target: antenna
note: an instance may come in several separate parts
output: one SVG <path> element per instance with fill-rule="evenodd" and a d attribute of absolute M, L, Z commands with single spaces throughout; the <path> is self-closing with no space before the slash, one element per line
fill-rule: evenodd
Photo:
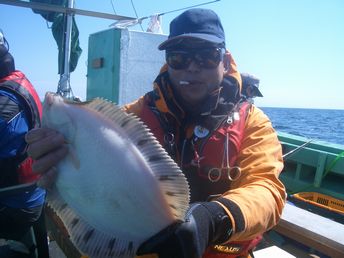
<path fill-rule="evenodd" d="M 110 27 L 121 28 L 125 28 L 139 24 L 141 25 L 142 21 L 151 17 L 152 16 L 146 16 L 144 17 L 138 18 L 134 20 L 119 20 L 111 24 Z M 215 0 L 213 1 L 202 3 L 195 5 L 181 8 L 157 14 L 159 16 L 163 16 L 163 15 L 175 12 L 192 8 L 205 5 L 212 3 L 222 1 L 220 0 Z"/>
<path fill-rule="evenodd" d="M 157 14 L 160 16 L 171 13 L 178 11 L 179 11 L 192 8 L 205 5 L 216 2 L 221 1 L 219 0 L 215 0 L 213 1 L 207 2 L 191 6 L 178 9 L 170 11 L 169 11 L 162 13 Z M 149 18 L 148 16 L 147 18 Z"/>

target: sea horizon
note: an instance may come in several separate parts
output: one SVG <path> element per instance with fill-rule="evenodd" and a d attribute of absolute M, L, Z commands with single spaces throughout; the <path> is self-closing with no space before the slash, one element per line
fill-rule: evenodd
<path fill-rule="evenodd" d="M 344 145 L 344 110 L 336 109 L 322 109 L 300 108 L 263 107 L 262 107 L 261 108 L 271 121 L 273 126 L 277 132 L 279 131 L 312 139 L 342 145 Z"/>
<path fill-rule="evenodd" d="M 312 107 L 314 108 L 310 107 L 282 107 L 266 106 L 261 106 L 255 105 L 259 108 L 263 108 L 261 109 L 268 108 L 274 108 L 278 109 L 276 108 L 285 109 L 303 109 L 320 110 L 331 110 L 344 111 L 344 108 L 318 108 Z"/>

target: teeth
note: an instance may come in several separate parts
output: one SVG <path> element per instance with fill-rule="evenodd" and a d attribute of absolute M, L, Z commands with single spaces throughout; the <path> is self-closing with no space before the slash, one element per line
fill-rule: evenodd
<path fill-rule="evenodd" d="M 180 83 L 179 81 L 180 85 L 189 85 L 191 83 L 187 81 L 180 81 Z"/>

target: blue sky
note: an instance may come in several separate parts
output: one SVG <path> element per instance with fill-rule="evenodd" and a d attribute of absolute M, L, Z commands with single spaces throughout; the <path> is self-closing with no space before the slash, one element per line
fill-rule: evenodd
<path fill-rule="evenodd" d="M 242 0 L 238 1 L 230 0 L 224 0 L 204 6 L 217 12 L 221 19 L 226 33 L 226 43 L 235 58 L 239 71 L 252 73 L 261 79 L 260 88 L 265 97 L 256 99 L 256 105 L 264 107 L 290 107 L 344 109 L 344 26 L 344 0 Z M 28 8 L 17 7 L 0 4 L 0 27 L 10 43 L 10 51 L 15 57 L 17 69 L 22 70 L 28 77 L 37 89 L 41 98 L 48 91 L 55 91 L 59 80 L 57 72 L 57 47 L 47 23 L 40 15 L 35 14 Z M 80 33 L 80 41 L 83 52 L 76 70 L 71 76 L 71 85 L 75 94 L 84 98 L 86 94 L 87 47 L 89 34 L 108 28 L 113 21 L 109 20 L 82 16 L 77 16 L 76 20 Z M 173 1 L 133 0 L 138 16 L 142 17 L 190 6 L 208 1 Z M 74 3 L 76 8 L 109 13 L 115 13 L 110 0 L 78 0 Z M 111 0 L 117 14 L 134 17 L 135 13 L 129 0 Z M 164 34 L 169 34 L 169 23 L 179 12 L 163 15 L 162 21 Z M 140 26 L 134 26 L 131 30 L 141 30 Z M 141 25 L 146 31 L 147 21 Z"/>

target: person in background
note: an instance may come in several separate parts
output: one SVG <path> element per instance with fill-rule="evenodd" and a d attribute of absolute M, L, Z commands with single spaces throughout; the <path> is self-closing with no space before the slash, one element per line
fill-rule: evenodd
<path fill-rule="evenodd" d="M 177 258 L 212 258 L 249 257 L 264 232 L 272 228 L 279 221 L 286 199 L 285 189 L 278 177 L 283 167 L 281 146 L 268 118 L 261 110 L 246 101 L 241 101 L 241 78 L 232 55 L 226 48 L 224 31 L 218 15 L 211 10 L 195 8 L 185 11 L 170 23 L 170 33 L 168 39 L 161 44 L 158 49 L 166 51 L 166 63 L 154 81 L 153 90 L 132 103 L 122 107 L 126 112 L 135 114 L 144 121 L 161 144 L 181 168 L 188 180 L 191 192 L 191 203 L 184 222 L 177 222 L 163 230 L 141 245 L 136 254 L 144 257 Z M 55 166 L 68 152 L 63 135 L 51 129 L 44 128 L 30 131 L 25 138 L 29 144 L 28 151 L 35 160 L 34 169 L 42 175 L 42 183 L 48 185 L 53 182 L 57 172 Z"/>
<path fill-rule="evenodd" d="M 256 77 L 253 75 L 246 73 L 241 73 L 242 85 L 242 89 L 241 94 L 245 97 L 247 101 L 250 101 L 253 105 L 254 101 L 253 98 L 258 97 L 263 97 L 262 93 L 260 92 L 259 87 L 260 80 Z"/>
<path fill-rule="evenodd" d="M 28 157 L 26 151 L 27 145 L 24 138 L 26 133 L 35 127 L 40 126 L 40 121 L 42 109 L 41 103 L 35 90 L 29 81 L 22 72 L 15 70 L 15 64 L 13 56 L 9 52 L 9 48 L 6 40 L 1 34 L 0 51 L 0 189 L 23 184 L 28 184 L 24 191 L 15 192 L 11 194 L 0 195 L 0 238 L 15 240 L 20 241 L 23 236 L 28 232 L 33 223 L 37 221 L 41 214 L 42 209 L 45 197 L 45 190 L 34 185 L 29 184 L 37 180 L 39 175 L 33 173 L 32 168 L 32 159 Z"/>

